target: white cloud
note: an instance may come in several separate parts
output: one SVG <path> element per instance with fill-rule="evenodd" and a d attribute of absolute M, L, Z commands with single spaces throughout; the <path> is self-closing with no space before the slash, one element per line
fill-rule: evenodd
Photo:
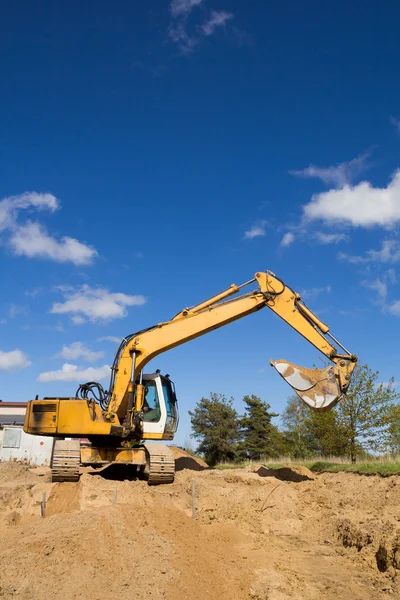
<path fill-rule="evenodd" d="M 351 183 L 352 180 L 368 167 L 367 162 L 369 156 L 368 152 L 348 162 L 339 163 L 338 165 L 327 167 L 317 167 L 311 164 L 306 168 L 302 170 L 295 170 L 289 171 L 290 174 L 305 178 L 315 178 L 319 179 L 326 184 L 332 184 L 336 187 L 340 188 Z"/>
<path fill-rule="evenodd" d="M 119 338 L 115 336 L 105 336 L 98 338 L 97 342 L 98 341 L 100 342 L 104 341 L 107 341 L 118 344 L 121 342 L 121 338 Z"/>
<path fill-rule="evenodd" d="M 388 289 L 387 282 L 382 279 L 378 278 L 370 281 L 368 280 L 364 281 L 363 284 L 366 287 L 376 292 L 377 297 L 376 298 L 376 303 L 380 305 L 384 306 L 386 302 L 388 293 Z"/>
<path fill-rule="evenodd" d="M 196 46 L 200 43 L 200 38 L 189 34 L 187 30 L 187 18 L 194 8 L 201 4 L 202 0 L 172 0 L 170 7 L 170 11 L 173 18 L 168 30 L 168 35 L 171 41 L 179 47 L 181 53 L 187 56 L 191 54 Z"/>
<path fill-rule="evenodd" d="M 12 303 L 10 306 L 9 310 L 8 315 L 10 319 L 13 319 L 19 315 L 26 316 L 28 315 L 28 309 L 26 306 L 16 305 Z"/>
<path fill-rule="evenodd" d="M 396 272 L 393 268 L 391 268 L 386 271 L 385 276 L 386 281 L 391 284 L 395 284 L 398 283 Z"/>
<path fill-rule="evenodd" d="M 252 227 L 244 233 L 244 239 L 252 239 L 256 237 L 263 236 L 265 235 L 265 229 L 267 222 L 262 220 L 257 223 Z"/>
<path fill-rule="evenodd" d="M 346 234 L 342 233 L 327 233 L 318 231 L 314 234 L 317 240 L 320 244 L 336 244 L 342 241 L 346 241 L 348 240 L 348 236 Z"/>
<path fill-rule="evenodd" d="M 395 117 L 391 116 L 390 119 L 391 124 L 393 125 L 397 133 L 400 135 L 400 119 L 396 119 Z"/>
<path fill-rule="evenodd" d="M 400 258 L 400 246 L 398 241 L 394 240 L 384 240 L 382 243 L 382 248 L 379 250 L 373 250 L 373 249 L 366 251 L 365 256 L 354 255 L 350 255 L 343 253 L 338 253 L 338 259 L 344 260 L 353 264 L 357 264 L 373 262 L 380 262 L 386 264 L 399 262 Z"/>
<path fill-rule="evenodd" d="M 387 308 L 388 312 L 389 312 L 393 315 L 399 317 L 400 315 L 400 300 L 398 300 L 394 302 L 389 306 Z"/>
<path fill-rule="evenodd" d="M 400 248 L 399 243 L 395 240 L 385 240 L 382 242 L 382 246 L 381 250 L 374 250 L 372 249 L 367 251 L 367 257 L 372 261 L 376 261 L 384 263 L 394 263 L 400 261 Z"/>
<path fill-rule="evenodd" d="M 339 223 L 348 224 L 358 227 L 371 227 L 376 226 L 389 227 L 395 225 L 400 219 L 400 170 L 397 170 L 386 188 L 374 188 L 370 182 L 365 181 L 354 186 L 346 185 L 341 189 L 333 189 L 323 193 L 313 195 L 311 202 L 304 206 L 304 215 L 306 220 L 320 220 L 330 223 Z"/>
<path fill-rule="evenodd" d="M 172 0 L 170 7 L 171 14 L 175 17 L 184 15 L 188 15 L 195 7 L 201 4 L 202 0 Z"/>
<path fill-rule="evenodd" d="M 12 229 L 14 226 L 19 212 L 24 209 L 49 210 L 53 212 L 59 208 L 59 202 L 56 197 L 51 194 L 44 194 L 33 192 L 26 192 L 20 195 L 7 197 L 0 201 L 0 231 L 7 229 Z"/>
<path fill-rule="evenodd" d="M 36 222 L 30 222 L 18 228 L 12 235 L 9 241 L 12 248 L 16 254 L 26 256 L 29 258 L 44 258 L 52 260 L 56 262 L 69 262 L 78 266 L 91 264 L 97 255 L 97 251 L 73 238 L 68 237 L 64 237 L 59 241 L 49 235 L 43 226 Z"/>
<path fill-rule="evenodd" d="M 295 240 L 295 236 L 292 232 L 288 232 L 286 233 L 285 233 L 280 243 L 281 246 L 283 247 L 287 247 L 291 245 L 294 241 Z"/>
<path fill-rule="evenodd" d="M 25 295 L 30 297 L 34 298 L 38 295 L 43 292 L 43 288 L 41 287 L 39 287 L 34 289 L 25 291 Z"/>
<path fill-rule="evenodd" d="M 8 371 L 19 370 L 27 367 L 31 365 L 31 361 L 30 361 L 25 353 L 18 349 L 8 352 L 0 351 L 0 371 Z"/>
<path fill-rule="evenodd" d="M 71 317 L 71 320 L 74 325 L 80 325 L 86 322 L 85 318 L 79 315 L 75 315 Z"/>
<path fill-rule="evenodd" d="M 354 264 L 359 264 L 365 262 L 366 262 L 365 258 L 360 256 L 354 255 L 350 255 L 346 253 L 339 252 L 337 256 L 338 259 Z"/>
<path fill-rule="evenodd" d="M 170 4 L 171 22 L 168 29 L 168 36 L 171 41 L 176 44 L 182 54 L 187 56 L 191 54 L 196 47 L 207 37 L 212 36 L 218 28 L 225 26 L 226 23 L 233 18 L 233 14 L 225 11 L 218 11 L 212 10 L 209 18 L 200 25 L 193 26 L 191 31 L 189 25 L 190 21 L 189 17 L 194 9 L 202 4 L 202 0 L 172 0 Z"/>
<path fill-rule="evenodd" d="M 81 342 L 73 342 L 70 346 L 63 345 L 60 356 L 66 360 L 77 360 L 81 358 L 85 361 L 90 362 L 94 362 L 104 356 L 104 353 L 101 351 L 96 352 L 89 349 Z"/>
<path fill-rule="evenodd" d="M 200 28 L 203 34 L 207 37 L 214 34 L 214 33 L 217 28 L 225 25 L 225 23 L 233 18 L 233 14 L 225 11 L 212 11 L 210 19 L 205 22 Z"/>
<path fill-rule="evenodd" d="M 102 321 L 125 317 L 127 313 L 126 306 L 144 305 L 146 301 L 145 296 L 139 295 L 129 295 L 122 293 L 112 293 L 104 288 L 92 288 L 86 284 L 78 288 L 67 287 L 69 286 L 59 288 L 66 300 L 63 302 L 53 303 L 52 307 L 50 312 L 54 314 L 71 314 L 74 323 L 79 324 L 83 322 L 85 318 L 93 322 L 98 321 Z"/>
<path fill-rule="evenodd" d="M 300 294 L 302 298 L 309 299 L 315 298 L 318 296 L 323 293 L 331 293 L 332 289 L 330 285 L 326 285 L 328 286 L 309 288 L 311 289 L 304 289 L 300 291 Z"/>
<path fill-rule="evenodd" d="M 389 287 L 389 285 L 396 284 L 397 280 L 395 269 L 389 269 L 379 277 L 371 280 L 369 279 L 363 281 L 361 285 L 375 292 L 376 295 L 374 303 L 381 307 L 382 312 L 395 314 L 396 316 L 400 316 L 400 302 L 395 302 L 391 305 L 387 302 Z"/>
<path fill-rule="evenodd" d="M 107 364 L 100 367 L 91 367 L 80 370 L 78 366 L 64 362 L 61 369 L 53 371 L 45 372 L 39 374 L 36 380 L 42 382 L 65 381 L 73 381 L 82 383 L 86 381 L 97 381 L 105 379 L 110 376 L 110 368 Z"/>
<path fill-rule="evenodd" d="M 32 258 L 43 258 L 60 262 L 70 262 L 76 265 L 87 265 L 92 263 L 97 253 L 94 249 L 71 237 L 63 237 L 60 241 L 48 234 L 44 226 L 37 222 L 28 221 L 21 224 L 18 220 L 19 215 L 22 210 L 48 210 L 52 212 L 61 207 L 56 197 L 51 194 L 39 194 L 35 192 L 27 192 L 18 196 L 7 197 L 0 201 L 0 231 L 10 234 L 5 240 L 5 244 L 11 248 L 16 255 Z"/>
<path fill-rule="evenodd" d="M 187 56 L 192 53 L 194 49 L 199 43 L 199 39 L 189 35 L 186 29 L 186 22 L 179 22 L 170 26 L 168 31 L 168 35 L 172 42 L 176 43 L 179 47 L 182 54 Z"/>

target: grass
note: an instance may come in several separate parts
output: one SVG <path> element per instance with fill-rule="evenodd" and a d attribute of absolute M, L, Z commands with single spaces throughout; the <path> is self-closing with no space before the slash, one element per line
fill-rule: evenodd
<path fill-rule="evenodd" d="M 313 472 L 330 472 L 334 473 L 343 472 L 351 472 L 368 475 L 378 475 L 387 476 L 400 474 L 400 456 L 393 457 L 381 456 L 375 457 L 361 458 L 355 463 L 351 463 L 348 458 L 340 457 L 315 457 L 303 460 L 298 460 L 287 457 L 280 457 L 276 459 L 253 461 L 248 460 L 237 463 L 222 463 L 215 466 L 216 469 L 223 470 L 248 467 L 254 464 L 263 464 L 272 469 L 275 469 L 290 465 L 297 466 L 295 465 L 305 466 Z"/>
<path fill-rule="evenodd" d="M 249 461 L 244 461 L 246 462 L 230 463 L 221 463 L 214 466 L 215 469 L 220 470 L 225 470 L 243 468 L 251 465 Z"/>
<path fill-rule="evenodd" d="M 388 462 L 380 461 L 366 462 L 343 464 L 320 461 L 313 464 L 310 468 L 311 471 L 318 472 L 353 472 L 361 474 L 372 475 L 376 474 L 386 476 L 400 474 L 400 461 L 386 461 Z"/>

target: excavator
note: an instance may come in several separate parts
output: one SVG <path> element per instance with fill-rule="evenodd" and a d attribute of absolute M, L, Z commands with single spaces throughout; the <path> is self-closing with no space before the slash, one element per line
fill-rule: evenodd
<path fill-rule="evenodd" d="M 98 382 L 90 382 L 80 385 L 74 397 L 47 397 L 28 401 L 23 431 L 35 435 L 55 437 L 52 460 L 52 481 L 79 481 L 80 466 L 103 468 L 113 463 L 135 465 L 139 475 L 152 484 L 172 483 L 174 479 L 175 465 L 173 454 L 167 445 L 151 442 L 173 440 L 178 424 L 178 407 L 175 387 L 168 374 L 162 375 L 159 370 L 148 375 L 142 371 L 151 359 L 168 350 L 267 307 L 280 317 L 322 353 L 332 364 L 324 369 L 310 369 L 297 366 L 283 359 L 269 362 L 312 410 L 322 412 L 331 409 L 347 391 L 357 360 L 330 332 L 329 328 L 305 305 L 300 296 L 271 271 L 256 272 L 253 279 L 239 286 L 234 284 L 222 292 L 195 306 L 185 308 L 169 320 L 125 336 L 117 350 L 111 370 L 111 379 L 108 392 Z M 257 288 L 246 292 L 242 289 L 255 283 Z"/>

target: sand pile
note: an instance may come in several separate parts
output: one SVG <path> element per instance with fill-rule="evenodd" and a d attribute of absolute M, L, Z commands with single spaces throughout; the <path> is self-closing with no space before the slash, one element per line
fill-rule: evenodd
<path fill-rule="evenodd" d="M 274 469 L 264 465 L 254 465 L 248 470 L 251 472 L 256 472 L 261 477 L 273 477 L 285 481 L 297 482 L 316 479 L 316 475 L 310 471 L 307 467 L 300 465 L 288 465 Z"/>
<path fill-rule="evenodd" d="M 291 468 L 302 480 L 287 479 L 287 473 L 253 472 L 243 469 L 224 471 L 183 469 L 177 473 L 176 482 L 168 486 L 150 487 L 128 470 L 122 471 L 119 480 L 107 479 L 104 474 L 85 472 L 78 484 L 53 484 L 17 465 L 0 466 L 0 498 L 4 498 L 0 522 L 0 598 L 18 598 L 22 600 L 79 599 L 104 600 L 115 597 L 122 600 L 136 598 L 214 600 L 244 600 L 250 598 L 257 600 L 348 600 L 400 598 L 400 480 L 396 477 L 365 477 L 349 473 L 320 475 L 310 480 L 308 473 Z M 196 481 L 197 520 L 191 520 L 191 496 L 192 478 Z M 45 490 L 48 500 L 46 519 L 40 517 L 40 500 Z"/>
<path fill-rule="evenodd" d="M 199 457 L 192 456 L 182 449 L 175 446 L 170 446 L 171 451 L 172 451 L 175 458 L 176 470 L 179 471 L 184 469 L 188 469 L 200 471 L 209 467 L 206 462 Z"/>
<path fill-rule="evenodd" d="M 17 481 L 21 483 L 23 482 L 36 481 L 36 478 L 32 474 L 29 469 L 29 467 L 12 461 L 7 462 L 0 462 L 0 484 L 4 483 L 8 483 L 11 481 Z"/>

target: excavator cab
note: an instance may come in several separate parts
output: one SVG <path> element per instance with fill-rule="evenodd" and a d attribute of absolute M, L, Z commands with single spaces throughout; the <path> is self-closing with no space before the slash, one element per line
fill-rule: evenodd
<path fill-rule="evenodd" d="M 172 438 L 177 428 L 179 419 L 177 400 L 174 383 L 170 379 L 168 375 L 164 376 L 158 373 L 143 375 L 144 394 L 143 417 L 143 439 L 149 439 L 153 438 L 154 434 L 162 434 L 166 440 Z"/>

